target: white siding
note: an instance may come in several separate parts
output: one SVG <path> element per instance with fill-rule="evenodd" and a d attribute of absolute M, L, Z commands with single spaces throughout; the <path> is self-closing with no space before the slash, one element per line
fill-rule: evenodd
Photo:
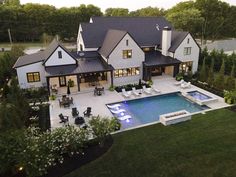
<path fill-rule="evenodd" d="M 50 57 L 47 61 L 46 60 L 45 66 L 54 66 L 65 65 L 76 64 L 76 63 L 75 59 L 70 56 L 66 51 L 59 46 Z M 58 58 L 58 51 L 61 51 L 62 53 L 62 58 Z"/>
<path fill-rule="evenodd" d="M 189 33 L 186 37 L 176 50 L 174 56 L 174 57 L 183 62 L 193 61 L 193 63 L 192 72 L 195 73 L 197 71 L 198 67 L 199 54 L 200 50 L 198 46 L 190 34 Z M 184 55 L 184 48 L 186 47 L 191 47 L 191 54 L 189 55 Z M 187 42 L 189 38 L 189 45 Z"/>
<path fill-rule="evenodd" d="M 115 69 L 120 69 L 134 67 L 140 67 L 140 75 L 133 76 L 129 76 L 117 78 L 114 77 L 114 85 L 118 85 L 127 83 L 138 82 L 139 79 L 142 79 L 142 63 L 145 59 L 145 57 L 144 53 L 136 43 L 131 37 L 130 35 L 126 34 L 125 36 L 116 47 L 110 55 L 108 61 L 108 63 L 112 65 Z M 132 50 L 132 58 L 127 59 L 123 59 L 123 50 Z M 128 46 L 126 46 L 126 40 L 128 40 Z"/>
<path fill-rule="evenodd" d="M 44 66 L 43 67 L 42 62 L 37 62 L 39 63 L 36 63 L 24 66 L 17 68 L 16 68 L 19 84 L 20 88 L 26 88 L 39 87 L 46 86 L 46 82 Z M 27 75 L 26 74 L 30 72 L 39 72 L 40 74 L 40 82 L 34 82 L 28 83 L 27 79 Z"/>

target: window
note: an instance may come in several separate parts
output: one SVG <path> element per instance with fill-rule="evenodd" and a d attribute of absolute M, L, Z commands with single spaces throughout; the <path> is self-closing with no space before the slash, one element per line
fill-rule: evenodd
<path fill-rule="evenodd" d="M 132 50 L 123 50 L 123 59 L 133 58 L 132 57 Z"/>
<path fill-rule="evenodd" d="M 126 41 L 126 46 L 130 45 L 129 44 L 129 41 L 127 39 Z"/>
<path fill-rule="evenodd" d="M 185 47 L 184 50 L 184 55 L 190 55 L 191 53 L 191 47 Z"/>
<path fill-rule="evenodd" d="M 130 76 L 139 75 L 140 73 L 140 68 L 138 67 L 134 67 L 136 68 L 129 68 L 119 69 L 115 70 L 114 75 L 116 77 L 123 77 Z"/>
<path fill-rule="evenodd" d="M 187 42 L 188 45 L 190 41 L 190 40 L 188 37 Z"/>
<path fill-rule="evenodd" d="M 38 72 L 30 72 L 32 73 L 27 73 L 27 80 L 29 83 L 34 82 L 39 82 L 40 80 L 40 73 Z"/>
<path fill-rule="evenodd" d="M 192 70 L 192 66 L 193 62 L 191 61 L 189 62 L 184 62 L 180 64 L 179 72 L 182 73 L 191 72 Z"/>
<path fill-rule="evenodd" d="M 58 58 L 62 59 L 60 58 L 62 58 L 62 52 L 60 51 L 58 51 Z"/>

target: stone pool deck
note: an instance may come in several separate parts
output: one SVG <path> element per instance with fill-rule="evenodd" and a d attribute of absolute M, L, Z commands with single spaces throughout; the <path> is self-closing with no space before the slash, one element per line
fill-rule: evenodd
<path fill-rule="evenodd" d="M 223 108 L 229 106 L 229 105 L 224 102 L 224 99 L 207 91 L 204 90 L 193 85 L 189 88 L 182 89 L 182 88 L 173 84 L 177 81 L 172 77 L 168 76 L 164 76 L 154 77 L 153 80 L 153 86 L 162 92 L 158 94 L 154 92 L 151 96 L 144 93 L 139 97 L 133 95 L 129 98 L 124 98 L 121 93 L 118 93 L 115 91 L 112 92 L 105 88 L 105 93 L 101 96 L 94 96 L 93 92 L 89 91 L 90 92 L 82 92 L 75 94 L 71 94 L 70 97 L 73 97 L 74 105 L 72 105 L 68 108 L 60 107 L 58 99 L 61 99 L 61 97 L 56 98 L 56 100 L 50 102 L 50 111 L 51 127 L 54 128 L 65 126 L 60 122 L 58 115 L 61 113 L 65 115 L 69 116 L 69 124 L 74 126 L 74 119 L 71 114 L 71 108 L 76 106 L 81 116 L 87 107 L 91 107 L 93 116 L 98 116 L 96 115 L 111 117 L 113 116 L 106 106 L 106 104 L 118 102 L 145 97 L 176 92 L 181 92 L 185 93 L 191 91 L 198 91 L 203 93 L 213 98 L 216 98 L 218 101 L 211 102 L 206 104 L 207 106 L 211 108 L 210 110 Z M 86 123 L 89 118 L 85 118 Z"/>

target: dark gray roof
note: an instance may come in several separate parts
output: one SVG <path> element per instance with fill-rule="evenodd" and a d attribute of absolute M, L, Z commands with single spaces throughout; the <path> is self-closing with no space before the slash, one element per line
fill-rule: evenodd
<path fill-rule="evenodd" d="M 99 53 L 102 55 L 107 58 L 111 53 L 114 49 L 119 43 L 127 33 L 126 31 L 118 30 L 114 30 L 110 29 L 112 30 L 108 30 L 101 48 L 99 49 Z"/>
<path fill-rule="evenodd" d="M 172 52 L 176 52 L 175 51 L 186 37 L 189 33 L 188 32 L 180 31 L 172 31 L 171 38 L 171 46 L 168 50 L 168 51 Z"/>
<path fill-rule="evenodd" d="M 104 63 L 100 57 L 92 57 L 90 58 L 82 58 L 78 59 L 78 66 L 74 65 L 61 66 L 55 67 L 47 67 L 45 68 L 46 72 L 46 76 L 52 76 L 69 75 L 84 73 L 95 72 L 110 71 L 115 69 L 112 66 L 105 63 Z"/>
<path fill-rule="evenodd" d="M 70 55 L 74 58 L 70 53 L 60 42 L 55 39 L 54 39 L 44 51 L 40 51 L 36 53 L 22 56 L 18 58 L 18 59 L 13 67 L 15 68 L 39 62 L 46 62 L 46 61 L 50 56 L 59 46 L 63 49 Z"/>
<path fill-rule="evenodd" d="M 161 39 L 162 29 L 167 26 L 172 28 L 172 25 L 163 17 L 93 17 L 93 23 L 81 23 L 82 28 L 82 32 L 81 32 L 85 46 L 85 47 L 90 48 L 98 48 L 102 46 L 104 40 L 107 33 L 109 29 L 114 29 L 118 30 L 127 31 L 135 40 L 140 46 L 149 46 L 160 45 L 161 43 Z"/>
<path fill-rule="evenodd" d="M 44 53 L 43 51 L 39 51 L 39 52 L 33 54 L 27 55 L 22 56 L 18 58 L 18 59 L 14 65 L 13 68 L 18 68 L 16 67 L 24 66 L 26 65 L 35 63 L 44 61 Z"/>
<path fill-rule="evenodd" d="M 99 51 L 78 51 L 80 52 L 77 51 L 75 52 L 71 52 L 71 53 L 74 57 L 78 59 L 81 58 L 89 58 L 98 57 L 101 55 L 97 52 Z"/>
<path fill-rule="evenodd" d="M 160 53 L 162 52 L 156 51 L 152 51 L 150 52 L 145 52 L 145 60 L 144 64 L 147 66 L 159 66 L 170 65 L 179 64 L 182 62 L 178 60 L 168 56 L 164 56 Z"/>

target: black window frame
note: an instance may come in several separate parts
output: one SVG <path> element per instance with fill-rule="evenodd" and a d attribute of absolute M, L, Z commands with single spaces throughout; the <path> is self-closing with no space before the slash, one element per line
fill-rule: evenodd
<path fill-rule="evenodd" d="M 40 72 L 28 72 L 30 73 L 26 73 L 27 81 L 28 83 L 39 82 L 41 81 Z M 32 74 L 33 79 L 32 82 L 29 78 L 29 75 L 31 75 Z M 38 80 L 36 80 L 35 75 L 36 73 L 38 77 Z"/>
<path fill-rule="evenodd" d="M 122 51 L 122 55 L 123 59 L 131 59 L 132 57 L 132 50 L 130 49 L 126 50 L 124 50 Z M 131 55 L 129 55 L 130 52 Z"/>
<path fill-rule="evenodd" d="M 58 51 L 58 58 L 61 59 L 62 57 L 62 51 Z"/>

